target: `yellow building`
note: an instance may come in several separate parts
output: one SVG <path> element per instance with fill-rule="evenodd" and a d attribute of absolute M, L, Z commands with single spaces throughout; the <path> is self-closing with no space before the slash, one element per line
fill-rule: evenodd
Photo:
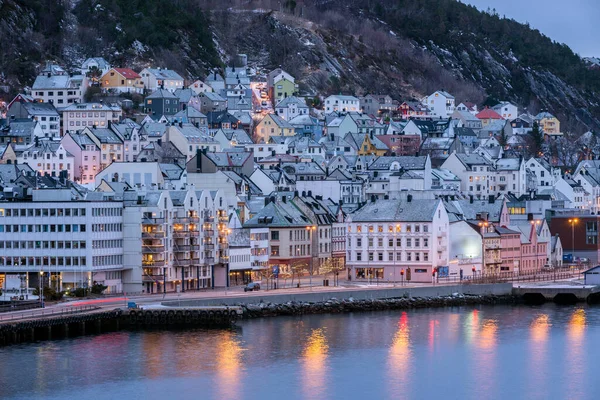
<path fill-rule="evenodd" d="M 143 93 L 144 87 L 141 76 L 134 71 L 128 68 L 111 68 L 108 72 L 103 75 L 101 79 L 101 85 L 103 89 L 124 93 Z"/>
<path fill-rule="evenodd" d="M 276 114 L 267 114 L 257 125 L 255 129 L 255 134 L 256 142 L 263 140 L 266 144 L 271 136 L 291 136 L 295 135 L 295 128 L 288 122 Z"/>
<path fill-rule="evenodd" d="M 355 134 L 349 133 L 344 137 L 344 141 L 349 143 L 355 147 L 357 151 L 357 155 L 362 156 L 369 155 L 384 156 L 389 149 L 387 145 L 372 134 L 365 134 L 359 133 Z"/>
<path fill-rule="evenodd" d="M 541 112 L 534 118 L 538 123 L 541 130 L 547 135 L 554 136 L 561 135 L 560 125 L 560 121 L 554 116 L 548 112 Z"/>

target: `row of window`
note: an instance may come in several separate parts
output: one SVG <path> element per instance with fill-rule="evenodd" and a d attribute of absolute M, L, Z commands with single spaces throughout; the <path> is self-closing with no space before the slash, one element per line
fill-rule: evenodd
<path fill-rule="evenodd" d="M 86 208 L 53 208 L 35 209 L 31 208 L 21 209 L 12 209 L 8 208 L 6 209 L 0 208 L 0 217 L 27 217 L 45 217 L 82 216 L 86 216 Z"/>
<path fill-rule="evenodd" d="M 0 256 L 0 266 L 46 266 L 50 267 L 67 266 L 87 266 L 86 257 L 50 257 L 46 256 L 42 257 L 8 257 Z"/>
<path fill-rule="evenodd" d="M 92 211 L 92 216 L 122 216 L 122 208 L 93 208 Z"/>
<path fill-rule="evenodd" d="M 122 224 L 118 223 L 113 223 L 109 224 L 93 224 L 92 227 L 92 231 L 95 232 L 120 232 L 124 229 L 122 229 Z"/>
<path fill-rule="evenodd" d="M 429 226 L 425 224 L 424 225 L 418 224 L 401 224 L 399 223 L 395 225 L 387 225 L 387 232 L 391 233 L 396 232 L 403 232 L 403 227 L 405 232 L 409 233 L 413 232 L 418 233 L 422 232 L 425 233 L 429 232 Z M 375 231 L 375 227 L 372 225 L 356 225 L 356 232 L 359 233 L 363 232 L 363 230 L 371 233 Z M 385 230 L 385 225 L 377 225 L 377 232 L 382 234 Z M 348 232 L 352 232 L 354 228 L 350 225 L 348 228 Z"/>
<path fill-rule="evenodd" d="M 92 257 L 92 260 L 93 266 L 98 266 L 119 265 L 123 265 L 123 256 L 121 255 L 109 255 L 105 256 L 96 256 Z"/>
<path fill-rule="evenodd" d="M 94 240 L 92 243 L 92 248 L 96 249 L 103 248 L 122 248 L 123 246 L 123 240 L 117 239 L 119 240 Z"/>
<path fill-rule="evenodd" d="M 404 261 L 412 262 L 413 261 L 417 262 L 424 261 L 424 262 L 429 261 L 429 252 L 406 252 L 403 260 L 402 252 L 395 253 L 395 258 L 393 252 L 387 252 L 387 258 L 384 258 L 385 252 L 379 252 L 375 253 L 369 251 L 367 261 L 386 261 L 390 262 L 397 261 L 397 262 Z M 354 261 L 363 261 L 363 252 L 359 251 L 355 253 Z M 350 254 L 349 252 L 349 260 L 350 258 Z"/>
<path fill-rule="evenodd" d="M 399 237 L 394 241 L 394 238 L 389 238 L 387 242 L 388 247 L 390 248 L 394 247 L 395 242 L 395 247 L 402 247 L 403 239 Z M 421 238 L 414 238 L 414 247 L 418 248 L 421 247 L 421 243 L 422 243 L 424 248 L 427 248 L 429 244 L 429 238 L 422 238 L 422 242 L 421 242 Z M 406 238 L 405 243 L 407 248 L 413 247 L 413 238 Z M 356 237 L 356 247 L 359 248 L 363 247 L 363 242 L 361 237 Z M 377 247 L 384 247 L 384 238 L 377 238 Z M 373 247 L 375 242 L 373 238 L 368 238 L 368 247 L 371 248 Z M 349 237 L 348 242 L 348 246 L 351 247 L 351 240 Z"/>
<path fill-rule="evenodd" d="M 86 241 L 0 241 L 0 249 L 86 249 Z"/>
<path fill-rule="evenodd" d="M 86 232 L 86 224 L 45 224 L 43 225 L 0 225 L 0 233 L 9 232 L 15 233 L 19 232 L 23 233 L 46 232 L 55 233 L 59 233 L 66 232 L 64 233 L 79 232 Z"/>

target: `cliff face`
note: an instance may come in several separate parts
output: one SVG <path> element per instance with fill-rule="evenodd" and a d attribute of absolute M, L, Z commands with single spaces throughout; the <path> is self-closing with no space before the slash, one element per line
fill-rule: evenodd
<path fill-rule="evenodd" d="M 237 53 L 246 53 L 251 67 L 264 71 L 280 66 L 297 77 L 302 92 L 309 94 L 350 93 L 388 93 L 399 99 L 416 99 L 437 89 L 443 89 L 454 94 L 458 100 L 492 104 L 495 100 L 509 100 L 533 113 L 546 109 L 560 117 L 564 131 L 580 132 L 600 128 L 600 109 L 597 96 L 600 91 L 600 70 L 587 60 L 582 60 L 566 46 L 556 43 L 527 26 L 491 13 L 484 13 L 453 0 L 369 0 L 310 0 L 284 1 L 262 0 L 232 0 L 228 2 L 209 0 L 28 0 L 0 0 L 0 37 L 5 38 L 0 55 L 0 69 L 6 82 L 16 90 L 32 83 L 37 68 L 47 59 L 54 59 L 74 68 L 87 56 L 104 56 L 115 65 L 141 68 L 149 64 L 175 69 L 190 77 L 204 76 L 210 68 L 227 65 Z"/>

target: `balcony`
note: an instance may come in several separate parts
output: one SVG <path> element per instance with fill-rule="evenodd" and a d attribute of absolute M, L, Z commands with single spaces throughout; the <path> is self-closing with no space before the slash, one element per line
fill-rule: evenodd
<path fill-rule="evenodd" d="M 165 224 L 165 220 L 164 218 L 144 217 L 142 219 L 142 224 L 151 225 Z"/>
<path fill-rule="evenodd" d="M 165 261 L 163 260 L 142 260 L 142 266 L 145 267 L 161 267 L 165 266 Z"/>
<path fill-rule="evenodd" d="M 191 260 L 189 259 L 184 259 L 180 260 L 175 260 L 173 261 L 173 265 L 177 267 L 186 267 L 190 265 L 191 264 Z"/>
<path fill-rule="evenodd" d="M 500 245 L 496 243 L 492 244 L 485 244 L 485 249 L 494 250 L 500 249 Z"/>
<path fill-rule="evenodd" d="M 229 257 L 225 256 L 221 256 L 220 258 L 219 256 L 219 263 L 224 264 L 230 263 L 229 262 Z"/>
<path fill-rule="evenodd" d="M 164 245 L 143 245 L 142 250 L 142 254 L 153 254 L 162 253 L 166 250 Z"/>
<path fill-rule="evenodd" d="M 176 231 L 173 231 L 173 237 L 176 238 L 184 238 L 189 236 L 189 231 L 185 230 L 180 230 Z"/>
<path fill-rule="evenodd" d="M 211 251 L 215 249 L 215 245 L 212 243 L 205 243 L 204 246 L 205 251 Z"/>
<path fill-rule="evenodd" d="M 190 251 L 200 251 L 200 245 L 198 244 L 193 244 L 188 247 L 190 247 Z"/>
<path fill-rule="evenodd" d="M 204 259 L 205 263 L 206 264 L 214 264 L 215 260 L 214 257 L 207 257 Z"/>
<path fill-rule="evenodd" d="M 212 229 L 205 229 L 204 231 L 204 235 L 207 236 L 212 236 L 210 237 L 214 236 L 214 230 Z"/>
<path fill-rule="evenodd" d="M 498 264 L 502 263 L 502 258 L 499 256 L 486 256 L 485 259 L 485 263 L 488 264 Z"/>
<path fill-rule="evenodd" d="M 198 223 L 200 222 L 200 218 L 197 216 L 189 216 L 188 219 L 191 223 Z"/>
<path fill-rule="evenodd" d="M 447 246 L 445 245 L 440 245 L 442 246 L 438 246 L 438 252 L 442 252 L 447 250 Z"/>
<path fill-rule="evenodd" d="M 209 217 L 204 217 L 204 222 L 207 223 L 213 223 L 214 221 L 214 216 L 207 216 Z"/>
<path fill-rule="evenodd" d="M 165 232 L 163 231 L 154 231 L 152 232 L 142 231 L 142 238 L 145 239 L 163 239 L 165 236 Z"/>
<path fill-rule="evenodd" d="M 174 251 L 177 252 L 189 252 L 191 246 L 189 245 L 175 245 L 174 247 Z"/>
<path fill-rule="evenodd" d="M 193 230 L 191 228 L 188 232 L 189 236 L 194 237 L 198 237 L 200 236 L 200 232 L 197 230 Z"/>

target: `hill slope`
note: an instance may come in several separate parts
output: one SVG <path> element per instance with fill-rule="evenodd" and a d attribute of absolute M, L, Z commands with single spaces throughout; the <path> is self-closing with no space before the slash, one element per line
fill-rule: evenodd
<path fill-rule="evenodd" d="M 497 99 L 512 101 L 534 113 L 547 108 L 563 121 L 563 130 L 578 132 L 600 128 L 600 70 L 592 68 L 566 46 L 554 42 L 530 27 L 499 16 L 480 12 L 454 0 L 286 0 L 234 0 L 227 2 L 212 0 L 60 0 L 0 0 L 0 37 L 8 37 L 7 44 L 0 53 L 0 70 L 14 87 L 31 84 L 35 69 L 48 57 L 75 66 L 86 56 L 103 55 L 116 65 L 130 65 L 138 68 L 150 64 L 175 69 L 190 77 L 203 76 L 211 67 L 220 67 L 238 53 L 247 53 L 251 66 L 267 69 L 281 66 L 299 79 L 301 89 L 307 93 L 351 93 L 384 92 L 401 99 L 418 98 L 439 88 L 452 92 L 458 101 L 491 102 Z"/>

